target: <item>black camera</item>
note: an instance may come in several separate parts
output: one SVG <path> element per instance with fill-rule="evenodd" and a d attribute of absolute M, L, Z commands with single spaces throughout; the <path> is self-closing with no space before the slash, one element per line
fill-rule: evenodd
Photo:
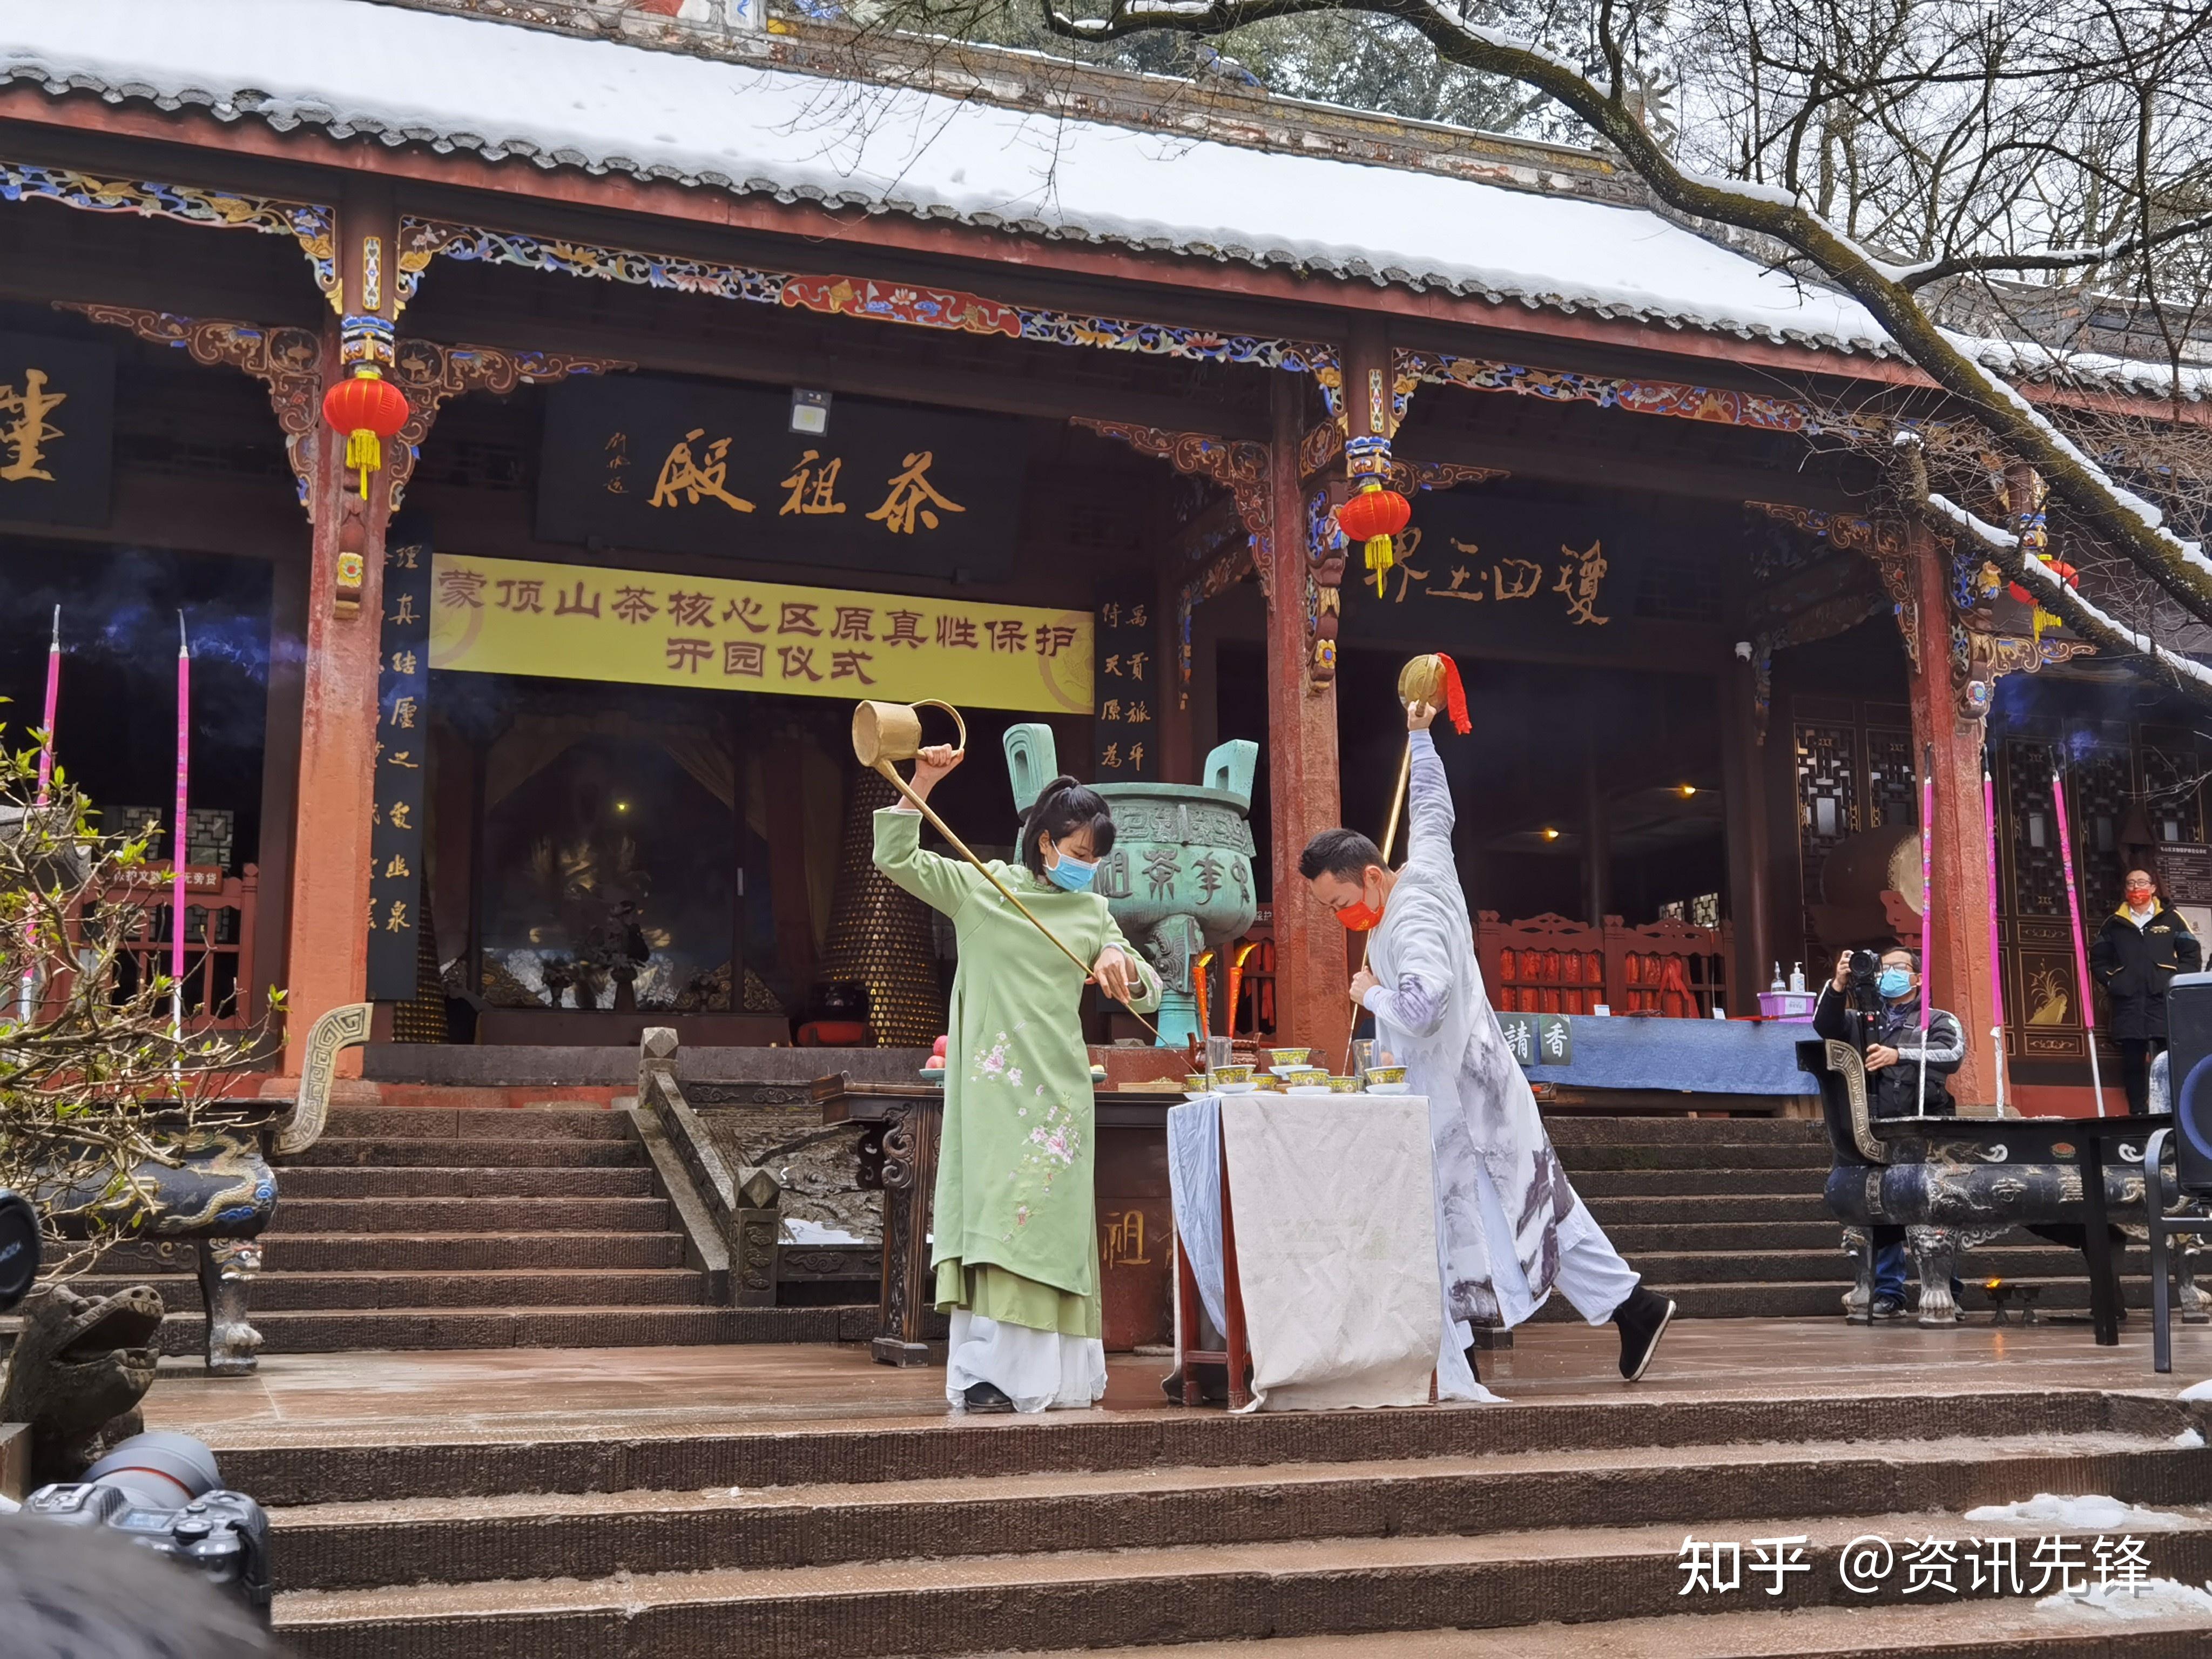
<path fill-rule="evenodd" d="M 123 1442 L 87 1471 L 82 1483 L 45 1486 L 30 1494 L 24 1512 L 66 1525 L 107 1528 L 203 1576 L 220 1591 L 238 1599 L 265 1626 L 270 1623 L 271 1595 L 266 1516 L 252 1498 L 221 1488 L 215 1457 L 205 1445 L 189 1436 L 156 1431 Z"/>
<path fill-rule="evenodd" d="M 1859 948 L 1850 952 L 1846 969 L 1845 1003 L 1851 1011 L 1869 1015 L 1880 1014 L 1885 1003 L 1877 984 L 1883 966 L 1880 953 Z"/>
<path fill-rule="evenodd" d="M 5 1188 L 0 1188 L 0 1314 L 10 1311 L 24 1298 L 35 1281 L 41 1266 L 40 1233 L 37 1215 L 27 1200 Z"/>

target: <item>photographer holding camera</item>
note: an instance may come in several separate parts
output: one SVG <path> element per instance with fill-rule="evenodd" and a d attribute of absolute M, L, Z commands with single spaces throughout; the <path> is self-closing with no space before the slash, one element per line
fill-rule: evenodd
<path fill-rule="evenodd" d="M 1955 1114 L 1947 1081 L 1963 1062 L 1966 1050 L 1962 1030 L 1951 1013 L 1929 1010 L 1923 1054 L 1921 1025 L 1921 985 L 1918 953 L 1898 945 L 1876 957 L 1869 951 L 1845 951 L 1839 955 L 1833 976 L 1820 994 L 1812 1024 L 1821 1036 L 1852 1043 L 1863 1056 L 1870 1115 L 1881 1118 Z M 1870 1230 L 1875 1258 L 1874 1319 L 1901 1318 L 1905 1309 L 1905 1237 L 1902 1226 L 1876 1226 Z"/>

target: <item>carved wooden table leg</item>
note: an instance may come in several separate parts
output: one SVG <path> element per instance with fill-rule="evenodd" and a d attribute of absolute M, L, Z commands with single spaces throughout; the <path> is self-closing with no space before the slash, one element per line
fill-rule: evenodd
<path fill-rule="evenodd" d="M 884 1266 L 878 1331 L 871 1346 L 878 1362 L 902 1366 L 943 1363 L 946 1323 L 935 1311 L 929 1232 L 943 1108 L 942 1100 L 918 1101 L 901 1111 L 883 1133 L 881 1181 L 884 1191 Z"/>

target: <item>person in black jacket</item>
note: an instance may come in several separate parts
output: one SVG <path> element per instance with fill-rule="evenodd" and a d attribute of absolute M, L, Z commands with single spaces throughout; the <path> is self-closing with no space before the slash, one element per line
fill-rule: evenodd
<path fill-rule="evenodd" d="M 1821 989 L 1813 1018 L 1814 1030 L 1824 1037 L 1851 1042 L 1863 1054 L 1867 1077 L 1869 1113 L 1875 1117 L 1955 1115 L 1948 1080 L 1963 1062 L 1966 1051 L 1962 1029 L 1951 1013 L 1930 1009 L 1928 1018 L 1923 1077 L 1918 955 L 1903 947 L 1893 947 L 1881 956 L 1878 1011 L 1870 1014 L 1851 1008 L 1847 1001 L 1851 951 L 1840 953 L 1832 981 Z M 1877 1225 L 1869 1230 L 1875 1262 L 1872 1319 L 1886 1321 L 1900 1318 L 1905 1311 L 1905 1234 L 1902 1225 Z"/>
<path fill-rule="evenodd" d="M 2130 1113 L 2141 1114 L 2148 1110 L 2150 1058 L 2167 1047 L 2166 991 L 2175 974 L 2198 972 L 2202 963 L 2202 946 L 2179 916 L 2159 900 L 2155 882 L 2148 871 L 2132 869 L 2126 873 L 2124 903 L 2103 924 L 2088 953 L 2094 980 L 2106 989 L 2110 1008 L 2110 1029 L 2121 1056 L 2123 1081 Z"/>

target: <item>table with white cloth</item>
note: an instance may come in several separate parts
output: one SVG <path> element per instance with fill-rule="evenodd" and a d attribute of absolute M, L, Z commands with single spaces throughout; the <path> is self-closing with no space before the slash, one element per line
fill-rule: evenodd
<path fill-rule="evenodd" d="M 1429 1103 L 1419 1096 L 1252 1094 L 1203 1096 L 1167 1113 L 1169 1164 L 1178 1250 L 1214 1328 L 1228 1334 L 1236 1312 L 1225 1293 L 1224 1254 L 1234 1258 L 1243 1336 L 1251 1356 L 1251 1406 L 1260 1409 L 1316 1409 L 1427 1404 L 1446 1323 L 1436 1231 Z M 1184 1296 L 1178 1296 L 1178 1354 L 1198 1348 Z M 1224 1155 L 1228 1175 L 1228 1237 L 1224 1251 L 1222 1177 Z M 1245 1395 L 1240 1377 L 1231 1376 L 1232 1404 Z"/>

